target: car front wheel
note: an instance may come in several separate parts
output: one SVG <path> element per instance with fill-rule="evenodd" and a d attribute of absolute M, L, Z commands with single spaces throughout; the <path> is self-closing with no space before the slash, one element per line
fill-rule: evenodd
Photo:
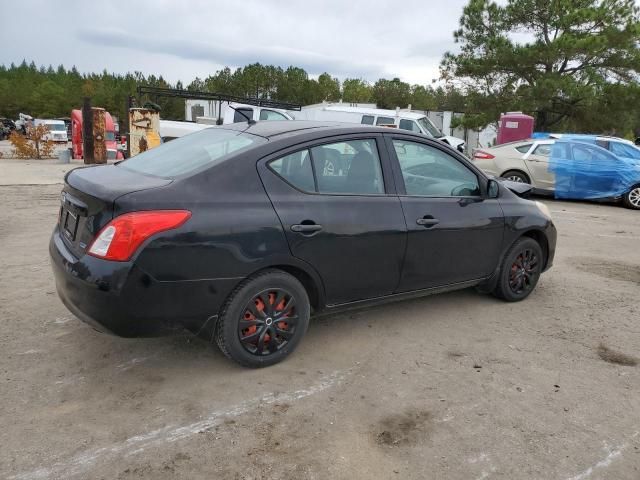
<path fill-rule="evenodd" d="M 640 183 L 631 188 L 631 190 L 624 195 L 623 201 L 624 205 L 628 208 L 640 210 Z"/>
<path fill-rule="evenodd" d="M 513 302 L 522 300 L 529 296 L 535 288 L 541 274 L 544 260 L 542 250 L 539 244 L 533 238 L 523 237 L 515 242 L 504 257 L 500 270 L 499 277 L 496 287 L 493 293 L 497 297 L 507 301 Z"/>
<path fill-rule="evenodd" d="M 280 362 L 294 350 L 307 330 L 310 314 L 310 305 L 306 290 L 296 278 L 280 270 L 266 270 L 242 282 L 231 294 L 221 312 L 216 329 L 216 341 L 221 351 L 229 358 L 246 367 L 264 367 Z"/>

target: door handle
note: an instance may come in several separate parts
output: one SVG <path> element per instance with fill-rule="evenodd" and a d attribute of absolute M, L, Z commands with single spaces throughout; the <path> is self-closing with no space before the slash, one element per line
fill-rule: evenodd
<path fill-rule="evenodd" d="M 298 233 L 314 233 L 319 231 L 323 229 L 322 225 L 314 224 L 295 224 L 290 227 L 291 232 L 292 231 Z"/>
<path fill-rule="evenodd" d="M 425 228 L 429 228 L 439 223 L 439 220 L 434 218 L 429 215 L 425 216 L 416 220 L 416 224 L 424 226 Z"/>

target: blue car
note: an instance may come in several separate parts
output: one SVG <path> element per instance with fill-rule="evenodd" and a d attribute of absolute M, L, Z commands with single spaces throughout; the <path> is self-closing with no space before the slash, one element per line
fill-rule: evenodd
<path fill-rule="evenodd" d="M 566 135 L 554 142 L 549 159 L 548 170 L 555 175 L 555 198 L 568 199 L 604 199 L 621 200 L 627 208 L 640 210 L 640 150 L 631 144 L 623 143 L 619 141 L 611 141 L 605 137 L 578 136 Z"/>

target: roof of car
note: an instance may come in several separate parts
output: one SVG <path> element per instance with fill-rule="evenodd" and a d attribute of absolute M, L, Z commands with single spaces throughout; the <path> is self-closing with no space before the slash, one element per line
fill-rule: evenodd
<path fill-rule="evenodd" d="M 263 121 L 250 125 L 246 123 L 237 123 L 224 125 L 217 128 L 221 128 L 242 131 L 266 138 L 271 138 L 282 135 L 293 136 L 305 134 L 311 131 L 321 131 L 328 134 L 367 132 L 375 132 L 382 133 L 389 132 L 390 128 L 386 127 L 379 127 L 350 123 L 311 121 L 292 120 L 290 121 Z M 411 132 L 402 130 L 392 129 L 391 131 L 411 134 Z"/>

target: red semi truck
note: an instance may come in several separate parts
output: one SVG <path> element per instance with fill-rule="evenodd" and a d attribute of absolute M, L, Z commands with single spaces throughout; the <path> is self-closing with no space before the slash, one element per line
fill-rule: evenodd
<path fill-rule="evenodd" d="M 82 116 L 82 111 L 78 109 L 71 111 L 72 152 L 73 159 L 83 159 Z M 107 160 L 119 160 L 123 159 L 122 151 L 118 151 L 115 134 L 115 124 L 109 112 L 105 112 L 105 141 L 107 152 Z"/>

